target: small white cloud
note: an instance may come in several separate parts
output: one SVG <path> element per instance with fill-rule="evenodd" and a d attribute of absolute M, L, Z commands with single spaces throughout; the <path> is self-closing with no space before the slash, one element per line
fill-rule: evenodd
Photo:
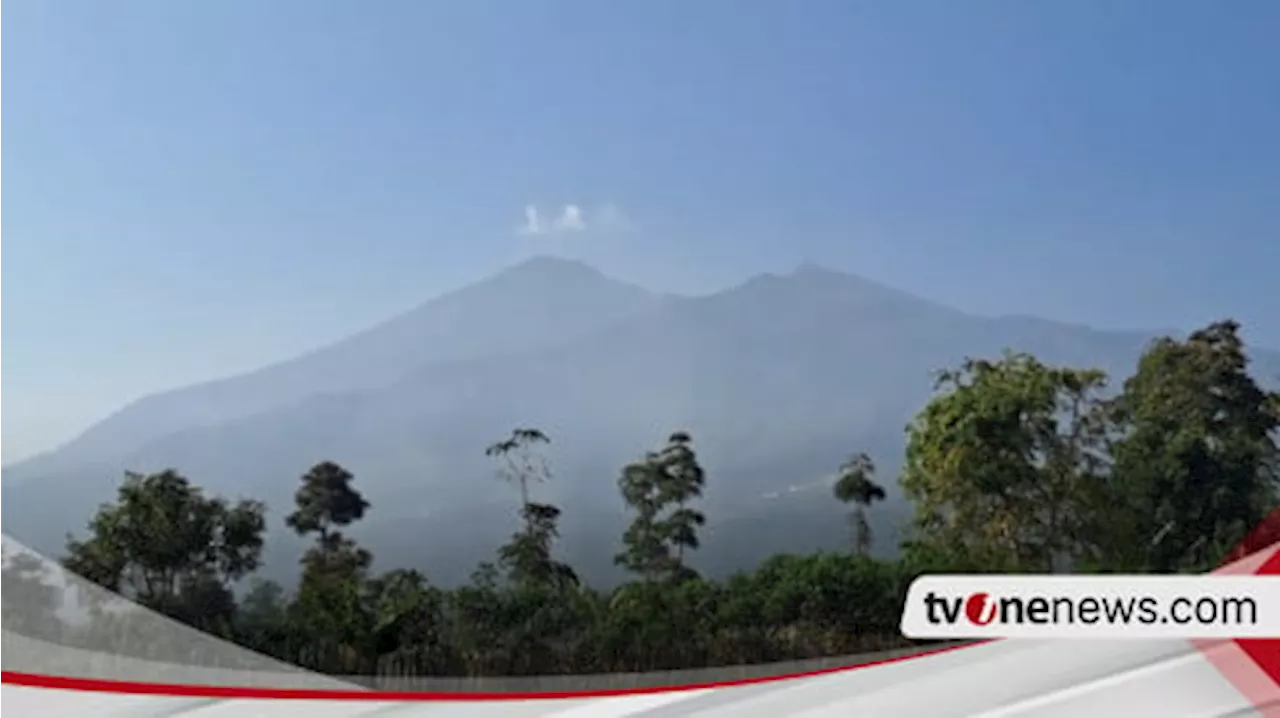
<path fill-rule="evenodd" d="M 524 210 L 525 218 L 524 224 L 520 226 L 517 232 L 522 235 L 540 235 L 546 233 L 546 228 L 541 224 L 537 207 L 531 204 L 526 206 Z"/>
<path fill-rule="evenodd" d="M 564 207 L 560 216 L 554 223 L 554 227 L 557 231 L 568 232 L 581 232 L 587 229 L 580 206 L 573 204 L 567 204 Z"/>
<path fill-rule="evenodd" d="M 543 236 L 574 233 L 626 233 L 635 231 L 636 227 L 621 207 L 613 203 L 606 203 L 591 211 L 584 211 L 581 205 L 571 203 L 563 205 L 559 213 L 549 222 L 533 203 L 524 207 L 525 221 L 518 229 L 517 233 L 524 236 Z"/>

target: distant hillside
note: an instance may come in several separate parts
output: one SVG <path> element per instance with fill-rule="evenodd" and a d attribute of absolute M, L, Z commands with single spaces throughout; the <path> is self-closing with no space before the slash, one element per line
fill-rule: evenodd
<path fill-rule="evenodd" d="M 4 469 L 5 530 L 31 546 L 58 553 L 67 530 L 80 530 L 96 503 L 110 499 L 123 469 L 147 471 L 173 466 L 215 491 L 264 499 L 272 509 L 272 571 L 290 571 L 300 546 L 282 530 L 299 476 L 318 459 L 336 460 L 352 470 L 374 508 L 357 532 L 384 565 L 418 565 L 441 581 L 460 580 L 513 530 L 516 496 L 494 476 L 482 449 L 517 425 L 538 426 L 551 435 L 555 481 L 539 490 L 564 507 L 565 551 L 587 572 L 606 579 L 623 518 L 615 484 L 619 468 L 678 429 L 689 430 L 709 475 L 704 568 L 722 572 L 775 552 L 838 545 L 847 534 L 840 508 L 830 497 L 825 478 L 850 453 L 866 449 L 890 472 L 902 456 L 902 427 L 930 395 L 933 371 L 970 355 L 994 355 L 1007 348 L 1029 351 L 1050 362 L 1101 367 L 1118 379 L 1126 377 L 1151 334 L 1105 332 L 1025 317 L 997 319 L 972 316 L 857 277 L 806 265 L 787 275 L 764 275 L 712 296 L 668 299 L 608 278 L 580 263 L 544 258 L 522 264 L 325 349 L 255 372 L 141 399 L 105 420 L 59 451 Z M 891 501 L 876 510 L 882 550 L 889 550 L 905 509 L 892 486 Z M 1259 378 L 1280 375 L 1280 354 L 1258 354 Z"/>

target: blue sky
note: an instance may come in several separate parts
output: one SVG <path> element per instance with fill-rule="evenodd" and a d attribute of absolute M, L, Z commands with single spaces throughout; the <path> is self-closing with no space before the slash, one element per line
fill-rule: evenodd
<path fill-rule="evenodd" d="M 535 253 L 567 254 L 656 289 L 708 292 L 762 271 L 784 271 L 805 260 L 874 278 L 975 312 L 1032 314 L 1106 327 L 1187 328 L 1225 314 L 1244 320 L 1254 340 L 1280 347 L 1280 45 L 1280 2 L 857 2 L 853 0 L 574 2 L 227 0 L 200 2 L 8 2 L 3 32 L 10 183 L 2 218 L 10 262 L 5 266 L 4 461 L 50 447 L 140 394 L 258 366 L 331 340 Z M 517 232 L 531 203 L 545 228 L 570 204 L 580 208 L 583 231 Z"/>

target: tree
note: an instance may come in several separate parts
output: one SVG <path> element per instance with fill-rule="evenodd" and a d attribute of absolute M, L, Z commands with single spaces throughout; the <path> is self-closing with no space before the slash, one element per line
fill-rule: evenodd
<path fill-rule="evenodd" d="M 544 584 L 567 585 L 576 584 L 578 578 L 570 567 L 553 559 L 552 550 L 558 535 L 558 521 L 562 511 L 554 505 L 532 502 L 530 485 L 550 480 L 550 468 L 544 456 L 534 449 L 539 444 L 550 444 L 549 436 L 537 429 L 519 428 L 513 430 L 510 437 L 489 446 L 484 453 L 501 461 L 499 477 L 519 487 L 521 500 L 520 513 L 523 528 L 512 535 L 511 540 L 499 549 L 499 562 L 506 569 L 511 580 L 521 584 Z"/>
<path fill-rule="evenodd" d="M 915 532 L 909 548 L 994 567 L 1051 571 L 1082 556 L 1087 538 L 1083 529 L 1091 507 L 1088 501 L 1105 463 L 1105 425 L 1098 393 L 1105 387 L 1105 375 L 1099 371 L 1046 366 L 1029 355 L 1008 353 L 1000 361 L 966 360 L 960 369 L 940 372 L 937 388 L 941 390 L 918 415 L 910 427 L 902 487 L 915 504 Z"/>
<path fill-rule="evenodd" d="M 372 563 L 372 555 L 337 530 L 364 517 L 370 505 L 352 485 L 355 476 L 335 462 L 325 461 L 314 465 L 301 479 L 302 485 L 295 494 L 296 510 L 286 518 L 286 524 L 300 535 L 317 534 L 317 544 L 306 552 L 301 560 L 303 570 L 296 599 L 289 608 L 289 622 L 296 633 L 324 638 L 315 655 L 299 658 L 314 665 L 332 666 L 349 673 L 365 667 L 360 661 L 372 636 L 372 617 L 365 595 L 368 570 Z"/>
<path fill-rule="evenodd" d="M 873 502 L 882 501 L 886 498 L 886 491 L 874 481 L 875 466 L 868 454 L 860 453 L 841 465 L 833 491 L 836 498 L 846 505 L 852 505 L 851 520 L 853 525 L 855 553 L 865 555 L 869 552 L 872 541 L 871 529 L 866 516 L 866 512 Z"/>
<path fill-rule="evenodd" d="M 395 569 L 369 582 L 369 594 L 374 620 L 373 630 L 374 650 L 380 656 L 391 654 L 401 662 L 411 661 L 416 666 L 439 670 L 445 663 L 446 655 L 442 598 L 438 590 L 430 586 L 425 576 L 416 570 Z"/>
<path fill-rule="evenodd" d="M 525 528 L 513 534 L 509 542 L 499 548 L 499 563 L 507 569 L 508 577 L 517 584 L 530 584 L 564 586 L 576 585 L 578 581 L 576 574 L 569 565 L 555 560 L 552 554 L 554 543 L 559 537 L 557 522 L 561 512 L 558 508 L 550 504 L 530 503 L 523 508 L 522 513 L 526 523 Z"/>
<path fill-rule="evenodd" d="M 691 446 L 691 437 L 685 432 L 675 432 L 670 436 L 667 446 L 658 452 L 650 452 L 640 461 L 624 467 L 618 482 L 625 504 L 636 515 L 623 536 L 624 550 L 615 557 L 615 563 L 652 581 L 664 576 L 674 578 L 694 575 L 684 562 L 684 552 L 699 547 L 697 529 L 705 523 L 705 515 L 689 506 L 689 502 L 701 496 L 705 481 L 705 475 Z"/>
<path fill-rule="evenodd" d="M 275 629 L 283 623 L 287 601 L 284 588 L 274 581 L 259 579 L 253 582 L 249 590 L 245 595 L 241 604 L 238 618 L 241 625 L 253 632 L 263 631 Z"/>
<path fill-rule="evenodd" d="M 265 507 L 259 502 L 246 500 L 231 504 L 219 498 L 210 498 L 173 469 L 152 474 L 127 473 L 115 504 L 101 506 L 89 524 L 90 537 L 82 541 L 68 538 L 68 555 L 63 562 L 67 569 L 102 586 L 190 624 L 210 630 L 225 630 L 235 608 L 230 586 L 258 567 L 263 546 Z"/>
<path fill-rule="evenodd" d="M 332 461 L 323 461 L 312 467 L 301 479 L 302 485 L 295 494 L 296 510 L 286 518 L 286 524 L 298 534 L 304 536 L 311 533 L 318 533 L 320 545 L 328 545 L 336 527 L 342 527 L 362 518 L 370 505 L 359 492 L 351 487 L 354 476 L 348 471 Z"/>
<path fill-rule="evenodd" d="M 519 487 L 522 510 L 530 504 L 531 484 L 547 481 L 550 477 L 549 467 L 544 456 L 535 450 L 536 445 L 551 443 L 549 437 L 543 432 L 535 428 L 515 428 L 510 437 L 496 442 L 486 448 L 485 454 L 500 461 L 499 478 L 514 484 Z M 533 522 L 531 518 L 526 517 L 526 524 Z"/>
<path fill-rule="evenodd" d="M 660 484 L 662 479 L 660 457 L 651 451 L 645 458 L 624 467 L 618 480 L 618 485 L 625 504 L 635 515 L 622 537 L 624 549 L 614 559 L 615 564 L 641 576 L 648 581 L 656 580 L 674 564 L 660 521 L 660 513 L 663 507 L 660 491 Z"/>
<path fill-rule="evenodd" d="M 288 603 L 284 588 L 274 581 L 255 579 L 241 601 L 235 619 L 237 641 L 254 650 L 265 652 L 279 652 L 288 638 L 287 615 Z"/>
<path fill-rule="evenodd" d="M 329 672 L 352 674 L 370 670 L 371 649 L 374 639 L 374 612 L 368 596 L 369 567 L 373 564 L 371 554 L 346 537 L 331 533 L 325 543 L 309 549 L 302 558 L 303 569 L 295 599 L 288 608 L 289 633 L 306 638 L 305 644 L 311 648 L 309 654 L 298 657 L 299 662 Z"/>
<path fill-rule="evenodd" d="M 1136 370 L 1110 408 L 1115 425 L 1114 464 L 1108 499 L 1113 511 L 1103 527 L 1110 551 L 1121 568 L 1162 572 L 1209 569 L 1277 504 L 1280 460 L 1275 433 L 1280 426 L 1277 394 L 1264 391 L 1248 373 L 1248 360 L 1236 321 L 1219 321 L 1193 333 L 1183 342 L 1166 337 L 1155 341 L 1141 357 Z"/>
<path fill-rule="evenodd" d="M 690 502 L 701 497 L 705 482 L 705 474 L 692 447 L 692 438 L 687 432 L 677 431 L 669 437 L 668 444 L 660 453 L 658 458 L 661 468 L 658 483 L 658 497 L 661 504 L 675 507 L 663 523 L 662 531 L 671 547 L 675 572 L 683 573 L 688 570 L 684 563 L 685 550 L 696 550 L 700 545 L 696 530 L 705 524 L 705 514 L 688 506 Z"/>

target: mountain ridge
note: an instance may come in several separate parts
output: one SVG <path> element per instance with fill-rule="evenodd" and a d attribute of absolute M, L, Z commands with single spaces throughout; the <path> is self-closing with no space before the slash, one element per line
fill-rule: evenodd
<path fill-rule="evenodd" d="M 52 551 L 66 530 L 80 527 L 98 501 L 108 500 L 123 470 L 151 471 L 174 466 L 214 492 L 264 499 L 272 509 L 272 563 L 285 571 L 302 547 L 276 524 L 290 503 L 298 476 L 317 460 L 335 460 L 352 470 L 375 509 L 354 534 L 396 559 L 461 579 L 510 532 L 510 490 L 495 480 L 482 448 L 518 425 L 536 425 L 550 433 L 557 479 L 540 490 L 564 508 L 566 550 L 603 575 L 623 516 L 614 482 L 618 469 L 677 428 L 691 431 L 710 476 L 706 502 L 711 521 L 703 560 L 725 564 L 752 560 L 758 530 L 780 543 L 759 552 L 820 547 L 841 541 L 845 531 L 840 507 L 821 491 L 790 491 L 790 486 L 815 484 L 854 451 L 868 450 L 890 477 L 902 455 L 902 427 L 932 394 L 932 371 L 970 356 L 994 355 L 1006 348 L 1029 351 L 1052 363 L 1097 366 L 1113 374 L 1127 374 L 1153 334 L 1101 331 L 1042 320 L 993 318 L 970 314 L 852 275 L 804 264 L 785 275 L 757 275 L 717 293 L 668 297 L 612 279 L 584 263 L 539 257 L 440 297 L 330 346 L 346 346 L 344 360 L 320 368 L 354 372 L 330 383 L 321 369 L 300 379 L 286 376 L 310 355 L 170 395 L 178 409 L 153 411 L 145 399 L 135 402 L 129 432 L 98 428 L 98 438 L 116 442 L 96 453 L 56 450 L 49 461 L 20 463 L 3 469 L 9 531 L 30 545 Z M 250 395 L 267 368 L 308 391 L 279 392 L 258 404 L 235 405 L 219 417 L 198 402 L 218 402 L 217 389 Z M 880 534 L 889 536 L 905 509 L 892 481 L 889 502 L 877 510 Z M 795 535 L 766 529 L 784 520 L 805 524 Z M 1266 365 L 1280 367 L 1280 356 L 1263 351 Z"/>
<path fill-rule="evenodd" d="M 504 283 L 519 283 L 535 274 L 545 286 L 553 281 L 566 281 L 608 283 L 649 299 L 652 306 L 698 300 L 711 301 L 720 296 L 749 290 L 752 286 L 790 280 L 856 281 L 880 291 L 945 308 L 941 305 L 862 277 L 838 271 L 807 261 L 782 274 L 767 272 L 756 274 L 726 288 L 703 294 L 661 294 L 635 284 L 617 279 L 582 261 L 543 254 L 534 256 L 458 288 L 427 299 L 410 309 L 399 313 L 343 338 L 326 342 L 295 356 L 272 362 L 256 369 L 212 378 L 190 384 L 151 392 L 132 400 L 99 420 L 83 431 L 55 447 L 0 468 L 17 469 L 28 463 L 46 461 L 50 455 L 65 451 L 75 451 L 79 445 L 92 440 L 102 424 L 118 420 L 123 415 L 180 393 L 215 389 L 237 381 L 257 380 L 294 367 L 301 363 L 342 350 L 354 343 L 374 337 L 380 332 L 398 330 L 422 312 L 435 309 L 443 303 L 464 301 L 470 296 Z M 526 286 L 525 291 L 537 289 Z"/>
<path fill-rule="evenodd" d="M 491 289 L 493 285 L 521 280 L 531 275 L 540 275 L 545 284 L 552 280 L 590 281 L 615 285 L 647 299 L 649 307 L 673 303 L 710 301 L 789 281 L 856 283 L 884 295 L 906 300 L 960 317 L 1043 325 L 1123 335 L 1140 334 L 1147 336 L 1179 333 L 1168 329 L 1155 331 L 1131 330 L 1100 330 L 1085 324 L 1021 314 L 987 316 L 968 313 L 862 276 L 832 269 L 811 261 L 803 261 L 786 273 L 762 272 L 723 289 L 703 294 L 660 294 L 636 284 L 617 279 L 582 261 L 543 254 L 534 256 L 505 268 L 494 274 L 424 300 L 417 305 L 346 337 L 327 342 L 292 357 L 272 362 L 253 370 L 211 378 L 203 381 L 148 393 L 129 402 L 58 446 L 2 467 L 6 470 L 43 460 L 50 455 L 71 449 L 92 436 L 99 426 L 150 402 L 158 401 L 177 393 L 210 389 L 241 380 L 254 380 L 294 367 L 300 363 L 337 351 L 387 330 L 396 330 L 409 323 L 420 313 L 434 309 L 443 303 L 464 301 L 471 295 Z"/>

